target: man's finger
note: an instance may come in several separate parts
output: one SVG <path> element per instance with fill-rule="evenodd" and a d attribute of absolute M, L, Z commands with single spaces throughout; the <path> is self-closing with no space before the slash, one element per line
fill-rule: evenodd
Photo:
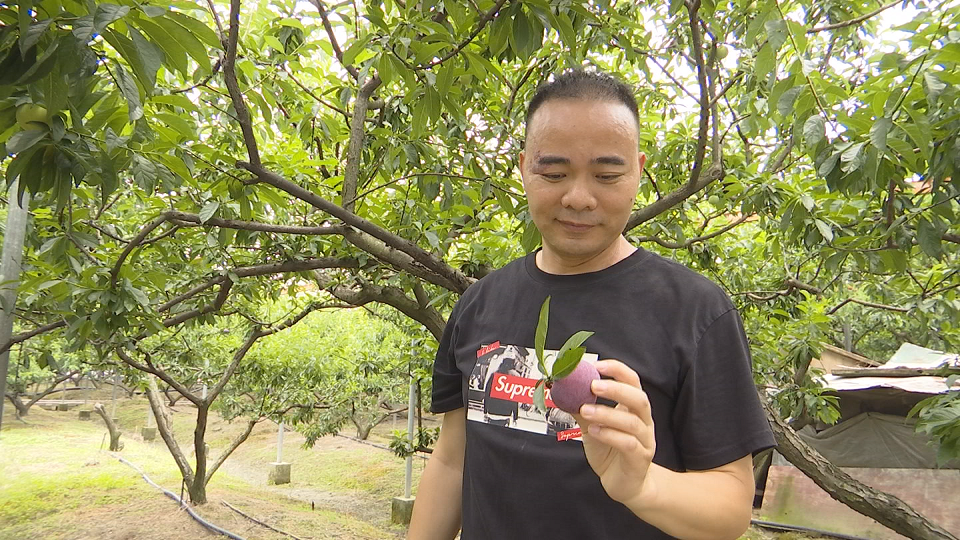
<path fill-rule="evenodd" d="M 596 362 L 595 366 L 600 375 L 628 384 L 632 386 L 640 387 L 641 382 L 638 374 L 632 369 L 625 364 L 615 359 L 606 359 Z"/>

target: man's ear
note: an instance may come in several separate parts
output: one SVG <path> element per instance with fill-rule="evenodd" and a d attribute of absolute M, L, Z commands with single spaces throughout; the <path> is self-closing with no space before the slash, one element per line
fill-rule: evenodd
<path fill-rule="evenodd" d="M 639 167 L 638 174 L 642 174 L 646 161 L 646 156 L 642 151 L 640 154 L 639 152 L 638 163 Z"/>

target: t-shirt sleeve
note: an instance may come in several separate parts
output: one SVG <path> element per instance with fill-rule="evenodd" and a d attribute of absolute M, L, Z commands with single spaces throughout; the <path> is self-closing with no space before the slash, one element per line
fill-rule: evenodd
<path fill-rule="evenodd" d="M 740 317 L 736 310 L 731 308 L 708 326 L 697 343 L 693 360 L 681 377 L 678 400 L 673 421 L 678 444 L 685 466 L 688 470 L 704 470 L 718 467 L 775 445 L 773 435 L 759 400 L 752 374 L 749 347 Z"/>
<path fill-rule="evenodd" d="M 437 414 L 448 412 L 463 407 L 462 374 L 457 365 L 455 351 L 457 328 L 457 321 L 461 305 L 458 303 L 451 314 L 446 325 L 439 344 L 434 362 L 433 373 L 433 381 L 431 401 L 431 412 Z"/>

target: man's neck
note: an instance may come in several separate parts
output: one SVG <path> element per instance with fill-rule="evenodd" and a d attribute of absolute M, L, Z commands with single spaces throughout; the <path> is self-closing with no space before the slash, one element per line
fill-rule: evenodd
<path fill-rule="evenodd" d="M 554 253 L 546 246 L 537 252 L 535 260 L 538 268 L 548 274 L 563 275 L 581 274 L 600 271 L 613 265 L 628 257 L 638 249 L 631 244 L 621 235 L 617 240 L 606 249 L 601 252 L 589 257 L 579 258 L 567 258 Z"/>

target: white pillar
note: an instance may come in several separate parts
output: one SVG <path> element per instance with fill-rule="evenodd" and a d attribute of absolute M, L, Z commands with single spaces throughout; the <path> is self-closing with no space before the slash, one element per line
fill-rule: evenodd
<path fill-rule="evenodd" d="M 414 420 L 415 398 L 415 381 L 411 375 L 409 387 L 408 410 L 407 409 L 408 419 L 407 425 L 408 439 L 412 447 L 414 443 Z M 412 469 L 413 455 L 406 457 L 405 478 L 405 486 L 404 497 L 410 499 L 412 491 Z"/>
<path fill-rule="evenodd" d="M 282 455 L 283 437 L 284 430 L 283 423 L 282 421 L 278 424 L 277 447 L 277 456 L 276 463 L 283 463 Z"/>

